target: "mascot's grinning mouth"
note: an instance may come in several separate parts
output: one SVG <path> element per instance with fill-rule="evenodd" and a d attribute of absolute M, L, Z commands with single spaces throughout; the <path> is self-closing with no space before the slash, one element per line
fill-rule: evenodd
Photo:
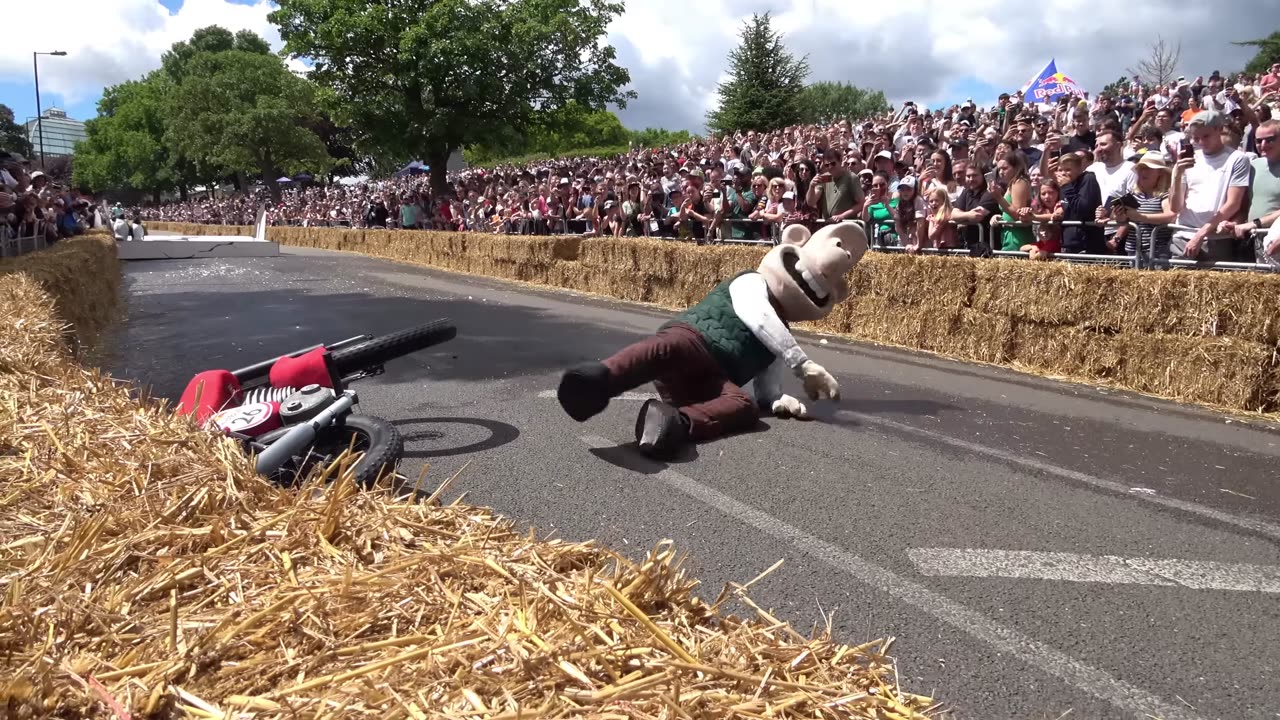
<path fill-rule="evenodd" d="M 826 306 L 830 299 L 830 294 L 823 285 L 820 279 L 799 266 L 799 255 L 793 252 L 783 253 L 781 259 L 784 267 L 789 275 L 796 283 L 815 307 L 821 308 Z"/>

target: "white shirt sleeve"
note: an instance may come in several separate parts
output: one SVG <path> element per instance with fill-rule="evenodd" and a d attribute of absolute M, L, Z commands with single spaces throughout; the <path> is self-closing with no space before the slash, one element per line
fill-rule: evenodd
<path fill-rule="evenodd" d="M 754 393 L 755 398 L 760 408 L 767 412 L 772 410 L 773 403 L 782 396 L 783 376 L 784 366 L 781 361 L 777 360 L 753 379 Z"/>
<path fill-rule="evenodd" d="M 764 278 L 758 272 L 740 276 L 730 284 L 729 290 L 734 312 L 759 340 L 789 367 L 794 370 L 808 359 L 806 354 L 798 345 L 791 333 L 781 320 L 769 301 L 769 293 Z"/>

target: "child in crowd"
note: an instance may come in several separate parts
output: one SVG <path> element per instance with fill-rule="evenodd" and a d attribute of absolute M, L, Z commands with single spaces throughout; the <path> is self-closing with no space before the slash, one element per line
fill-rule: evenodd
<path fill-rule="evenodd" d="M 1062 220 L 1061 189 L 1057 180 L 1053 178 L 1046 178 L 1041 180 L 1040 188 L 1030 207 L 1020 209 L 1016 216 L 1020 222 L 1033 222 L 1038 223 L 1034 228 L 1035 243 L 1020 246 L 1020 252 L 1027 252 L 1031 260 L 1047 260 L 1061 250 L 1062 227 L 1058 222 Z"/>
<path fill-rule="evenodd" d="M 926 194 L 928 210 L 925 239 L 923 243 L 910 243 L 906 247 L 908 254 L 916 254 L 922 246 L 943 249 L 957 247 L 955 227 L 951 224 L 952 208 L 947 185 L 936 184 Z"/>

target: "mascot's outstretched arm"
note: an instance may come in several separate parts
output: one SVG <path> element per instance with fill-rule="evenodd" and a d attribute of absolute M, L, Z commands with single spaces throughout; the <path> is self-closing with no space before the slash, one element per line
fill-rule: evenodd
<path fill-rule="evenodd" d="M 839 394 L 837 382 L 826 370 L 809 359 L 770 302 L 768 287 L 762 274 L 753 273 L 740 276 L 730 284 L 729 290 L 734 312 L 760 342 L 772 352 L 776 359 L 768 368 L 753 379 L 756 399 L 760 406 L 780 416 L 807 417 L 807 409 L 798 399 L 782 393 L 783 368 L 788 368 L 804 382 L 807 393 L 814 399 L 822 397 L 837 399 Z"/>

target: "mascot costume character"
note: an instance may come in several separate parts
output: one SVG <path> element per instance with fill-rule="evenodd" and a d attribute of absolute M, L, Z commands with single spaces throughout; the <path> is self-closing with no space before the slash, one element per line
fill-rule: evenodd
<path fill-rule="evenodd" d="M 744 271 L 720 283 L 700 302 L 661 326 L 654 335 L 627 347 L 602 361 L 575 366 L 563 375 L 556 395 L 567 415 L 582 423 L 604 410 L 612 398 L 652 381 L 660 397 L 644 402 L 634 427 L 640 452 L 655 458 L 668 458 L 688 444 L 703 442 L 752 428 L 765 411 L 779 417 L 808 418 L 808 410 L 797 398 L 781 393 L 785 367 L 799 377 L 810 400 L 839 398 L 838 383 L 823 367 L 809 359 L 791 334 L 790 323 L 822 319 L 849 294 L 846 277 L 869 247 L 866 234 L 858 223 L 837 223 L 811 233 L 802 225 L 787 226 L 780 244 L 770 250 L 756 270 Z M 754 380 L 754 401 L 741 387 Z"/>

